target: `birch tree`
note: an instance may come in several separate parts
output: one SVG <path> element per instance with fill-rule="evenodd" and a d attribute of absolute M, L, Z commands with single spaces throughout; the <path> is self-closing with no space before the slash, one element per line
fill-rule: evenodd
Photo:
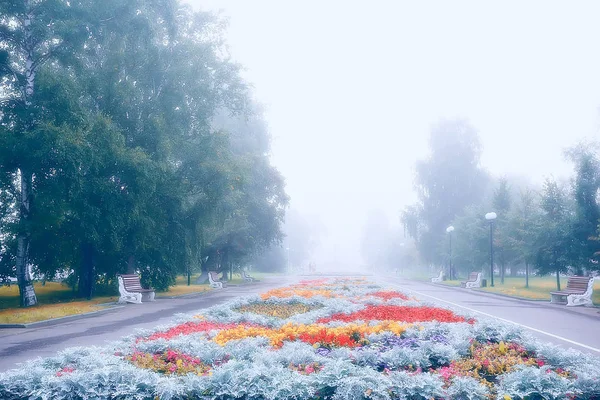
<path fill-rule="evenodd" d="M 36 88 L 36 78 L 39 71 L 45 64 L 70 57 L 83 42 L 85 35 L 72 18 L 76 7 L 67 1 L 55 0 L 15 0 L 0 2 L 0 76 L 2 85 L 0 114 L 2 129 L 2 139 L 19 140 L 18 145 L 13 148 L 12 154 L 5 154 L 2 161 L 4 168 L 9 167 L 16 196 L 18 228 L 16 236 L 16 272 L 19 288 L 21 306 L 28 307 L 38 303 L 32 284 L 32 272 L 29 258 L 30 240 L 31 235 L 29 221 L 35 187 L 35 175 L 32 170 L 30 156 L 26 143 L 30 133 L 35 129 L 37 121 Z"/>

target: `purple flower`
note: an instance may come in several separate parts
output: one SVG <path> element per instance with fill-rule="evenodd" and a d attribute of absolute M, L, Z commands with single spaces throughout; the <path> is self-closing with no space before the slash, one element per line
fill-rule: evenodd
<path fill-rule="evenodd" d="M 331 350 L 324 347 L 320 347 L 316 350 L 317 354 L 318 354 L 322 356 L 328 356 L 330 354 Z"/>
<path fill-rule="evenodd" d="M 430 341 L 435 342 L 446 344 L 450 344 L 449 343 L 448 339 L 441 335 L 432 335 L 429 339 Z"/>

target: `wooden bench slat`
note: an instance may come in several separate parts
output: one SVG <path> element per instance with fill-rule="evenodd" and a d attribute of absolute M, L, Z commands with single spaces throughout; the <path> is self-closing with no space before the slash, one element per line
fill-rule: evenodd
<path fill-rule="evenodd" d="M 155 291 L 152 287 L 147 288 L 143 288 L 139 276 L 135 274 L 122 274 L 118 275 L 119 281 L 119 291 L 121 295 L 119 303 L 127 302 L 140 303 L 142 299 L 147 299 L 143 301 L 154 301 L 155 295 Z"/>
<path fill-rule="evenodd" d="M 551 296 L 551 301 L 561 303 L 566 298 L 567 302 L 567 306 L 584 305 L 592 305 L 590 286 L 590 282 L 593 282 L 594 277 L 572 276 L 568 278 L 566 287 L 562 290 L 550 292 Z"/>

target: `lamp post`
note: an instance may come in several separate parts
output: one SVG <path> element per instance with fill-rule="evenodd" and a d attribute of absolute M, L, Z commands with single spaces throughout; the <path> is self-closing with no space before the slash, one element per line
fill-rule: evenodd
<path fill-rule="evenodd" d="M 287 255 L 287 272 L 290 273 L 291 273 L 290 255 L 290 248 L 288 247 L 286 247 Z"/>
<path fill-rule="evenodd" d="M 497 214 L 494 212 L 490 212 L 485 215 L 485 219 L 489 221 L 490 223 L 490 276 L 491 282 L 490 286 L 494 288 L 494 265 L 493 258 L 494 254 L 493 241 L 493 225 L 494 221 L 497 217 Z"/>
<path fill-rule="evenodd" d="M 449 277 L 451 281 L 453 278 L 452 259 L 452 232 L 456 229 L 452 226 L 450 226 L 446 228 L 446 231 L 449 235 Z"/>

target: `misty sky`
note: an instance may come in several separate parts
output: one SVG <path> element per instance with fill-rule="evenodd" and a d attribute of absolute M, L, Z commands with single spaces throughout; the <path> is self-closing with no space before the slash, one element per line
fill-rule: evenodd
<path fill-rule="evenodd" d="M 483 166 L 495 175 L 525 175 L 538 182 L 548 175 L 567 176 L 571 171 L 561 152 L 584 137 L 595 138 L 598 133 L 600 109 L 600 55 L 598 51 L 600 2 L 506 1 L 500 2 L 462 1 L 371 1 L 185 0 L 197 9 L 219 11 L 230 19 L 227 37 L 232 58 L 245 66 L 244 77 L 253 85 L 257 100 L 264 105 L 273 140 L 273 162 L 285 177 L 294 209 L 317 216 L 325 226 L 327 235 L 317 259 L 326 264 L 335 257 L 336 261 L 357 264 L 360 233 L 369 209 L 383 209 L 396 225 L 400 208 L 416 199 L 412 189 L 415 161 L 426 156 L 429 127 L 441 118 L 466 118 L 478 130 L 484 147 Z"/>

